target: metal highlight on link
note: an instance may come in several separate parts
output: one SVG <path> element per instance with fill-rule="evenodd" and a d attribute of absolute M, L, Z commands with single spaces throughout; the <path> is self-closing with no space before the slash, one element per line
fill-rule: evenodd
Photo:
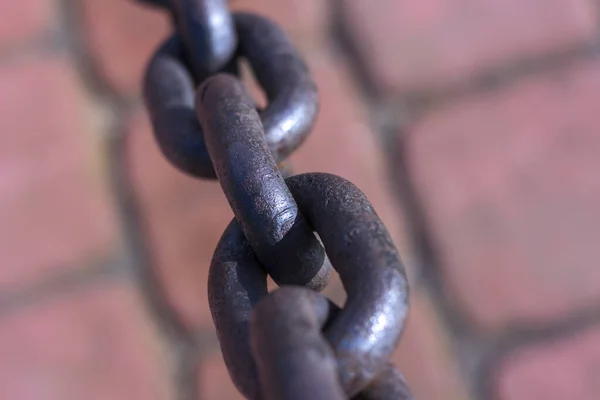
<path fill-rule="evenodd" d="M 321 238 L 333 266 L 339 274 L 347 294 L 347 300 L 342 313 L 328 327 L 325 334 L 333 347 L 338 361 L 341 380 L 346 393 L 351 396 L 356 394 L 375 378 L 395 348 L 400 337 L 408 310 L 408 284 L 404 267 L 387 230 L 362 192 L 350 182 L 337 176 L 328 174 L 305 174 L 289 178 L 287 182 L 302 213 Z"/>
<path fill-rule="evenodd" d="M 248 59 L 255 75 L 268 98 L 268 106 L 260 112 L 267 141 L 277 160 L 284 160 L 303 142 L 314 123 L 318 110 L 318 94 L 316 86 L 301 56 L 281 29 L 268 19 L 248 13 L 236 13 L 234 16 L 240 40 L 240 55 Z"/>
<path fill-rule="evenodd" d="M 304 288 L 287 286 L 280 288 L 258 303 L 253 311 L 250 323 L 251 349 L 256 363 L 264 400 L 345 400 L 346 396 L 338 380 L 337 365 L 334 353 L 320 331 L 333 313 L 340 310 L 324 297 L 313 291 Z"/>
<path fill-rule="evenodd" d="M 364 195 L 351 183 L 337 176 L 326 174 L 305 174 L 286 179 L 287 183 L 302 213 L 321 237 L 334 268 L 338 271 L 348 295 L 344 308 L 326 327 L 324 334 L 331 346 L 336 357 L 340 382 L 347 395 L 353 397 L 372 383 L 393 388 L 387 381 L 377 381 L 379 374 L 387 369 L 387 361 L 394 349 L 401 334 L 408 309 L 408 288 L 404 269 L 387 231 Z M 247 256 L 242 259 L 239 252 L 245 240 L 242 235 L 235 236 L 237 224 L 231 224 L 219 243 L 209 272 L 209 302 L 225 359 L 232 377 L 242 392 L 250 398 L 260 392 L 255 381 L 257 376 L 254 360 L 250 357 L 248 329 L 249 313 L 258 300 L 258 294 L 266 285 L 266 276 L 257 260 Z"/>
<path fill-rule="evenodd" d="M 186 54 L 196 77 L 205 76 L 215 73 L 225 66 L 232 58 L 237 46 L 237 35 L 232 16 L 228 9 L 227 0 L 171 0 L 174 7 L 176 24 L 180 36 L 185 43 Z"/>
<path fill-rule="evenodd" d="M 290 155 L 305 139 L 314 122 L 318 109 L 318 94 L 314 83 L 306 66 L 300 56 L 281 29 L 265 18 L 250 14 L 238 13 L 233 16 L 239 36 L 239 50 L 236 56 L 247 58 L 259 82 L 267 94 L 268 106 L 259 112 L 264 127 L 267 144 L 276 161 L 280 162 Z M 203 178 L 214 178 L 214 172 L 204 146 L 203 133 L 198 123 L 193 120 L 193 95 L 196 82 L 187 64 L 184 44 L 178 36 L 173 36 L 160 46 L 149 65 L 144 82 L 144 95 L 158 144 L 166 157 L 184 172 Z M 204 76 L 196 77 L 201 81 Z"/>
<path fill-rule="evenodd" d="M 216 174 L 234 213 L 251 245 L 267 271 L 278 284 L 297 284 L 321 291 L 325 286 L 331 269 L 323 248 L 302 216 L 267 146 L 260 118 L 255 108 L 253 100 L 242 83 L 235 76 L 220 74 L 207 79 L 199 89 L 196 101 L 197 114 L 205 133 L 205 140 Z"/>

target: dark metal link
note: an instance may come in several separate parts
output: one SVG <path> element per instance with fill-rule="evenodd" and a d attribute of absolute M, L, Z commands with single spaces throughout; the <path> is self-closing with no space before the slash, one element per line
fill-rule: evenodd
<path fill-rule="evenodd" d="M 239 80 L 232 75 L 217 75 L 210 78 L 199 88 L 196 103 L 198 117 L 204 129 L 204 138 L 220 183 L 232 209 L 248 240 L 270 276 L 279 284 L 296 284 L 319 290 L 326 286 L 330 268 L 323 248 L 302 216 L 267 146 L 261 121 L 252 98 Z"/>
<path fill-rule="evenodd" d="M 169 8 L 171 5 L 171 0 L 135 0 L 135 1 L 153 6 L 164 8 Z"/>
<path fill-rule="evenodd" d="M 155 137 L 165 157 L 178 168 L 194 176 L 211 179 L 216 177 L 204 140 L 203 134 L 194 109 L 195 87 L 194 80 L 184 62 L 183 44 L 178 36 L 171 36 L 159 49 L 151 61 L 146 73 L 144 85 L 144 95 L 145 101 L 153 127 Z"/>
<path fill-rule="evenodd" d="M 331 344 L 337 359 L 340 381 L 347 395 L 354 396 L 368 385 L 384 368 L 401 334 L 408 307 L 408 288 L 404 269 L 388 233 L 364 195 L 351 183 L 339 177 L 327 174 L 306 174 L 290 178 L 286 181 L 303 214 L 320 235 L 334 267 L 339 273 L 348 295 L 344 310 L 325 328 L 325 336 Z M 254 399 L 260 391 L 256 384 L 257 373 L 248 346 L 248 322 L 250 311 L 266 290 L 266 276 L 255 258 L 247 253 L 240 253 L 244 240 L 236 223 L 231 223 L 218 245 L 209 272 L 209 302 L 224 356 L 233 380 L 244 395 Z"/>
<path fill-rule="evenodd" d="M 194 109 L 194 105 L 196 81 L 190 72 L 185 61 L 184 44 L 178 35 L 173 35 L 162 44 L 150 62 L 144 80 L 144 97 L 151 121 L 155 137 L 164 155 L 170 162 L 183 171 L 194 176 L 207 179 L 217 179 L 204 140 L 203 133 Z M 225 71 L 236 74 L 237 69 L 233 62 L 225 66 Z M 197 80 L 204 80 L 204 76 Z"/>
<path fill-rule="evenodd" d="M 268 400 L 284 399 L 289 400 L 320 399 L 327 400 L 346 399 L 338 379 L 335 356 L 321 333 L 326 323 L 333 321 L 340 312 L 340 308 L 319 294 L 300 287 L 282 287 L 260 301 L 253 310 L 250 322 L 251 347 L 260 380 L 263 399 Z M 393 364 L 387 364 L 383 371 L 361 392 L 352 400 L 413 400 L 413 396 L 406 384 L 403 377 Z"/>
<path fill-rule="evenodd" d="M 223 358 L 233 382 L 237 388 L 247 399 L 256 400 L 261 399 L 259 380 L 249 342 L 249 322 L 252 310 L 259 300 L 268 294 L 266 273 L 260 265 L 252 248 L 245 237 L 238 222 L 234 219 L 228 226 L 222 236 L 217 246 L 211 262 L 208 279 L 208 299 L 213 321 L 215 326 Z"/>
<path fill-rule="evenodd" d="M 362 192 L 351 183 L 337 176 L 328 174 L 305 174 L 290 178 L 286 181 L 301 211 L 309 223 L 316 231 L 324 244 L 332 264 L 339 274 L 347 294 L 347 300 L 342 313 L 327 329 L 325 334 L 332 345 L 339 363 L 339 370 L 343 387 L 350 396 L 355 395 L 369 383 L 381 369 L 395 348 L 400 337 L 408 310 L 408 286 L 405 270 L 387 230 Z"/>
<path fill-rule="evenodd" d="M 251 347 L 257 367 L 263 400 L 345 400 L 346 396 L 338 380 L 337 367 L 335 356 L 321 331 L 332 313 L 332 308 L 338 309 L 324 297 L 315 292 L 304 288 L 287 286 L 280 288 L 258 303 L 253 311 L 250 323 Z"/>
<path fill-rule="evenodd" d="M 318 107 L 318 99 L 316 87 L 302 59 L 282 31 L 266 18 L 243 13 L 234 15 L 240 41 L 239 57 L 246 57 L 268 97 L 269 103 L 260 113 L 268 146 L 278 163 L 291 154 L 304 140 L 315 120 Z M 166 157 L 185 172 L 204 178 L 214 178 L 214 172 L 204 144 L 203 133 L 195 119 L 193 108 L 195 81 L 186 64 L 184 46 L 178 37 L 171 37 L 159 48 L 148 67 L 144 83 L 144 95 L 158 143 Z M 201 82 L 204 76 L 196 76 L 196 82 Z"/>
<path fill-rule="evenodd" d="M 227 0 L 171 0 L 174 7 L 177 29 L 181 37 L 186 44 L 185 48 L 188 60 L 196 76 L 205 76 L 215 73 L 226 65 L 233 57 L 237 44 L 237 35 L 232 16 L 228 9 Z"/>
<path fill-rule="evenodd" d="M 177 29 L 185 44 L 185 52 L 192 69 L 194 76 L 206 76 L 217 72 L 232 60 L 237 46 L 237 35 L 232 16 L 228 8 L 227 0 L 136 0 L 138 2 L 165 9 L 171 13 Z"/>
<path fill-rule="evenodd" d="M 240 41 L 240 56 L 247 58 L 258 81 L 265 92 L 269 101 L 265 110 L 261 111 L 261 117 L 269 147 L 277 160 L 284 160 L 303 142 L 314 123 L 318 110 L 318 94 L 316 86 L 302 58 L 285 34 L 276 24 L 265 18 L 247 13 L 238 13 L 234 15 Z"/>

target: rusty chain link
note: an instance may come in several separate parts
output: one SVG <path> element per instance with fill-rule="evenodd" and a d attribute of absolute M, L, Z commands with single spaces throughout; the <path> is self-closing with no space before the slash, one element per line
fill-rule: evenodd
<path fill-rule="evenodd" d="M 318 104 L 316 87 L 300 55 L 277 25 L 262 17 L 247 13 L 229 13 L 226 0 L 137 0 L 167 10 L 172 15 L 176 32 L 159 47 L 149 64 L 144 81 L 144 96 L 157 142 L 166 158 L 181 170 L 198 178 L 218 179 L 235 216 L 218 243 L 209 269 L 208 298 L 225 363 L 238 390 L 250 400 L 315 399 L 412 400 L 412 396 L 399 372 L 388 360 L 400 338 L 408 310 L 408 287 L 405 271 L 387 230 L 362 192 L 349 182 L 337 176 L 320 173 L 304 174 L 285 179 L 277 165 L 303 143 L 315 120 Z M 238 76 L 238 60 L 247 59 L 269 102 L 260 111 Z M 348 298 L 342 309 L 318 293 L 326 286 L 332 266 L 339 273 Z M 269 294 L 267 287 L 267 274 L 282 287 Z"/>

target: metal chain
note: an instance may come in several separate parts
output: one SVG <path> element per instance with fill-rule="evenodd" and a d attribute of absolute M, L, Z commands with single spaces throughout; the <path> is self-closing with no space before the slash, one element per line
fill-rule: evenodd
<path fill-rule="evenodd" d="M 176 32 L 159 47 L 149 64 L 144 81 L 144 96 L 158 145 L 168 160 L 181 170 L 198 178 L 218 179 L 235 216 L 218 243 L 209 272 L 208 297 L 223 356 L 233 382 L 243 395 L 252 400 L 315 399 L 412 400 L 412 396 L 399 372 L 388 361 L 401 336 L 408 309 L 408 286 L 405 271 L 389 234 L 364 194 L 349 182 L 337 176 L 321 173 L 304 174 L 284 179 L 278 167 L 305 139 L 315 120 L 318 108 L 317 89 L 301 56 L 276 24 L 256 14 L 229 12 L 226 0 L 137 0 L 170 11 Z M 238 76 L 237 62 L 246 58 L 268 99 L 268 105 L 260 111 Z M 318 293 L 327 285 L 332 265 L 340 276 L 349 299 L 342 309 Z M 267 287 L 267 274 L 283 287 L 269 294 Z"/>

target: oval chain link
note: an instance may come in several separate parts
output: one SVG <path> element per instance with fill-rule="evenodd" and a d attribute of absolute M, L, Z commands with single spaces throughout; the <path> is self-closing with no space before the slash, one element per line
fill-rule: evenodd
<path fill-rule="evenodd" d="M 408 309 L 408 286 L 405 271 L 389 234 L 364 194 L 351 183 L 335 175 L 316 173 L 299 175 L 284 180 L 277 166 L 305 140 L 316 118 L 318 103 L 316 87 L 299 53 L 276 24 L 262 17 L 247 13 L 229 13 L 226 0 L 137 0 L 170 11 L 177 31 L 159 47 L 148 66 L 144 81 L 144 96 L 157 142 L 166 158 L 181 170 L 199 178 L 218 179 L 235 216 L 218 243 L 209 271 L 208 298 L 223 356 L 235 386 L 250 400 L 307 399 L 412 400 L 412 395 L 398 370 L 388 361 L 401 336 Z M 239 59 L 247 59 L 268 100 L 266 108 L 260 111 L 237 76 Z M 316 292 L 326 286 L 331 266 L 340 274 L 348 299 L 342 309 Z M 267 274 L 283 287 L 269 294 L 267 288 Z"/>
<path fill-rule="evenodd" d="M 314 173 L 294 176 L 285 181 L 309 224 L 317 231 L 323 242 L 334 267 L 340 276 L 348 297 L 343 310 L 329 322 L 323 332 L 336 357 L 340 384 L 349 396 L 354 396 L 379 377 L 380 372 L 387 369 L 387 362 L 399 339 L 408 309 L 408 289 L 405 271 L 389 235 L 383 224 L 362 192 L 351 183 L 335 175 Z M 249 322 L 255 305 L 267 295 L 266 273 L 248 243 L 235 218 L 225 232 L 215 251 L 211 265 L 208 284 L 209 302 L 224 358 L 235 384 L 246 397 L 260 400 L 261 395 L 255 363 L 250 350 Z"/>

